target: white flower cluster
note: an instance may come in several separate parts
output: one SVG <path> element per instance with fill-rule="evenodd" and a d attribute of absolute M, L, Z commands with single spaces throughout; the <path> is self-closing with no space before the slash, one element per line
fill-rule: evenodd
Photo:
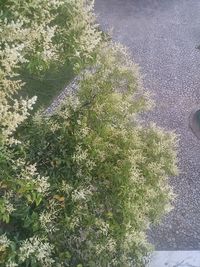
<path fill-rule="evenodd" d="M 24 48 L 24 44 L 22 40 L 22 42 L 16 42 L 16 40 L 21 35 L 22 23 L 16 22 L 16 25 L 13 21 L 9 22 L 8 22 L 6 18 L 4 20 L 0 18 L 0 34 L 1 32 L 0 45 L 0 46 L 5 48 L 0 50 L 0 65 L 2 66 L 0 70 L 0 91 L 1 91 L 5 93 L 5 95 L 9 95 L 14 93 L 21 88 L 22 84 L 21 80 L 13 79 L 12 78 L 17 76 L 18 75 L 16 71 L 19 66 L 20 62 L 21 63 L 27 62 L 22 53 L 22 52 Z"/>
<path fill-rule="evenodd" d="M 1 58 L 5 58 L 4 59 L 2 62 L 2 67 L 4 68 L 5 72 L 14 75 L 14 73 L 12 73 L 13 67 L 13 63 L 16 68 L 19 63 L 24 63 L 28 61 L 23 57 L 23 56 L 22 52 L 24 48 L 24 44 L 14 45 L 14 44 L 11 46 L 6 43 L 4 48 L 1 52 Z"/>
<path fill-rule="evenodd" d="M 2 234 L 4 235 L 0 235 L 0 252 L 3 252 L 10 246 L 11 242 L 7 237 L 6 234 Z"/>
<path fill-rule="evenodd" d="M 34 97 L 26 101 L 22 99 L 20 100 L 14 100 L 14 102 L 12 106 L 9 104 L 7 99 L 5 98 L 0 99 L 0 118 L 1 132 L 5 139 L 10 144 L 15 143 L 15 139 L 12 136 L 12 135 L 20 124 L 27 118 L 29 114 L 29 110 L 31 110 L 33 105 L 35 104 L 37 97 Z"/>
<path fill-rule="evenodd" d="M 3 139 L 6 143 L 10 145 L 19 143 L 19 141 L 15 139 L 12 135 L 20 124 L 27 118 L 29 114 L 29 110 L 31 110 L 37 98 L 35 97 L 32 98 L 26 101 L 24 100 L 14 100 L 14 104 L 13 105 L 8 102 L 10 102 L 9 100 L 3 92 L 0 92 L 0 134 L 2 135 Z"/>
<path fill-rule="evenodd" d="M 0 25 L 1 33 L 0 46 L 5 47 L 0 52 L 0 67 L 1 65 L 0 74 L 0 132 L 5 141 L 9 144 L 14 144 L 19 142 L 11 136 L 19 125 L 28 117 L 29 113 L 36 101 L 36 96 L 28 100 L 19 99 L 21 100 L 14 100 L 10 97 L 19 90 L 23 84 L 20 80 L 16 79 L 18 75 L 16 71 L 20 64 L 27 62 L 22 52 L 25 46 L 24 42 L 15 43 L 15 39 L 18 38 L 21 29 L 22 23 L 17 22 L 16 26 L 12 20 L 10 23 L 10 27 L 7 28 L 8 24 L 7 20 L 0 19 Z"/>
<path fill-rule="evenodd" d="M 72 197 L 73 201 L 81 201 L 86 200 L 88 201 L 90 196 L 94 195 L 93 194 L 93 192 L 92 188 L 88 187 L 89 188 L 83 188 L 74 190 L 72 194 Z"/>
<path fill-rule="evenodd" d="M 72 55 L 77 57 L 78 58 L 83 57 L 87 59 L 87 58 L 91 58 L 92 53 L 99 44 L 101 40 L 102 40 L 100 31 L 97 31 L 97 26 L 95 23 L 95 17 L 93 12 L 92 12 L 94 8 L 94 1 L 89 0 L 91 1 L 86 0 L 76 1 L 68 0 L 68 3 L 73 7 L 71 16 L 71 20 L 67 30 L 67 35 L 69 35 L 69 39 L 70 39 L 70 35 L 75 32 L 76 33 L 80 33 L 74 36 L 73 35 L 74 40 Z M 80 18 L 81 15 L 81 20 Z"/>
<path fill-rule="evenodd" d="M 47 233 L 51 233 L 56 231 L 58 230 L 56 226 L 55 221 L 56 220 L 60 209 L 58 204 L 55 200 L 51 200 L 49 204 L 49 209 L 42 212 L 39 217 L 40 222 L 42 227 Z"/>
<path fill-rule="evenodd" d="M 50 187 L 50 183 L 48 182 L 49 178 L 47 177 L 42 176 L 38 175 L 37 176 L 35 180 L 35 183 L 37 192 L 38 192 L 44 195 L 48 194 L 49 189 Z"/>
<path fill-rule="evenodd" d="M 5 194 L 2 198 L 5 211 L 6 211 L 6 213 L 10 215 L 15 209 L 9 198 L 8 198 Z"/>
<path fill-rule="evenodd" d="M 64 180 L 62 180 L 61 190 L 60 188 L 60 190 L 66 194 L 68 194 L 72 191 L 73 187 L 70 185 Z"/>
<path fill-rule="evenodd" d="M 43 195 L 47 195 L 49 191 L 50 185 L 48 181 L 49 179 L 48 177 L 42 176 L 37 172 L 36 164 L 29 164 L 25 165 L 21 172 L 19 176 L 19 179 L 23 179 L 24 180 L 29 181 L 34 184 L 35 188 L 37 192 L 43 194 Z"/>
<path fill-rule="evenodd" d="M 79 144 L 77 144 L 75 152 L 73 156 L 72 157 L 73 161 L 77 163 L 79 166 L 79 168 L 77 172 L 77 177 L 82 177 L 83 173 L 82 167 L 84 167 L 85 166 L 89 172 L 93 170 L 96 165 L 95 161 L 94 161 L 91 159 L 90 158 L 89 153 L 87 149 L 83 149 L 81 145 Z M 85 134 L 89 133 L 88 132 L 88 128 L 85 129 Z M 81 132 L 77 134 L 80 135 L 78 136 L 82 135 L 82 132 Z"/>
<path fill-rule="evenodd" d="M 34 5 L 28 3 L 26 4 L 11 0 L 9 4 L 9 10 L 16 19 L 9 21 L 6 19 L 0 19 L 0 31 L 2 38 L 0 41 L 7 45 L 7 42 L 15 44 L 17 51 L 20 47 L 19 44 L 23 44 L 23 50 L 21 54 L 22 58 L 20 62 L 27 60 L 27 55 L 36 55 L 47 64 L 51 62 L 63 63 L 66 57 L 78 60 L 84 57 L 85 59 L 90 58 L 92 53 L 101 41 L 101 33 L 97 29 L 97 25 L 94 23 L 95 19 L 93 12 L 94 5 L 94 1 L 82 0 L 77 1 L 65 0 L 52 0 L 34 1 Z M 63 10 L 62 9 L 66 11 L 66 20 L 63 25 L 55 25 L 54 21 L 60 16 L 59 10 Z M 30 21 L 28 12 L 29 6 L 34 8 L 34 18 Z M 63 40 L 68 40 L 67 45 L 68 48 L 66 52 L 66 44 Z M 18 53 L 14 54 L 14 49 L 12 54 L 15 58 Z M 22 11 L 25 5 L 27 9 Z M 38 71 L 42 66 L 38 65 Z M 4 15 L 2 10 L 0 14 Z M 60 41 L 54 41 L 60 39 Z"/>
<path fill-rule="evenodd" d="M 103 220 L 99 218 L 100 219 L 96 219 L 95 224 L 99 229 L 98 232 L 100 234 L 107 236 L 109 232 L 109 224 L 107 223 Z"/>
<path fill-rule="evenodd" d="M 10 260 L 6 263 L 6 267 L 17 267 L 18 265 L 18 264 Z"/>
<path fill-rule="evenodd" d="M 56 52 L 57 47 L 53 44 L 52 39 L 55 36 L 56 26 L 48 26 L 53 19 L 52 14 L 50 16 L 50 11 L 52 7 L 46 5 L 46 12 L 45 16 L 38 21 L 37 19 L 31 21 L 31 24 L 22 14 L 18 13 L 17 6 L 16 4 L 16 9 L 12 11 L 15 14 L 16 20 L 11 22 L 6 19 L 1 19 L 0 22 L 2 38 L 0 41 L 4 44 L 5 49 L 1 52 L 9 55 L 3 65 L 8 73 L 11 72 L 12 68 L 11 62 L 15 63 L 15 67 L 20 63 L 28 62 L 27 55 L 38 52 L 43 60 L 46 62 L 56 58 Z M 43 51 L 36 51 L 38 44 L 39 44 Z M 14 7 L 11 5 L 10 10 Z M 8 45 L 8 42 L 13 45 Z M 40 4 L 38 1 L 38 8 Z"/>
<path fill-rule="evenodd" d="M 74 162 L 80 163 L 86 160 L 88 156 L 87 150 L 83 150 L 81 146 L 79 145 L 76 146 L 76 151 L 74 155 L 73 154 L 73 158 Z"/>
<path fill-rule="evenodd" d="M 51 267 L 54 262 L 54 261 L 51 257 L 53 250 L 54 247 L 47 242 L 45 242 L 45 240 L 36 236 L 32 237 L 23 241 L 21 246 L 19 250 L 19 257 L 20 261 L 24 262 L 25 260 L 31 258 L 29 257 L 33 257 L 44 267 Z"/>

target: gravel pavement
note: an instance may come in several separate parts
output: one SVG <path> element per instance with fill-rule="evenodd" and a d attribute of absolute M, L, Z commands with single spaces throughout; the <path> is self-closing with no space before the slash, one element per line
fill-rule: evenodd
<path fill-rule="evenodd" d="M 156 108 L 145 117 L 150 120 L 167 129 L 174 129 L 180 136 L 180 145 L 178 153 L 179 159 L 179 166 L 181 171 L 179 177 L 172 178 L 171 182 L 175 192 L 178 196 L 175 202 L 175 209 L 163 220 L 161 225 L 156 227 L 150 231 L 149 238 L 155 245 L 157 249 L 164 250 L 183 250 L 200 249 L 200 147 L 200 142 L 191 131 L 188 126 L 190 113 L 196 108 L 200 107 L 200 51 L 196 48 L 200 43 L 200 0 L 96 0 L 95 10 L 99 17 L 99 21 L 104 29 L 113 28 L 113 36 L 114 40 L 119 41 L 129 47 L 132 54 L 135 60 L 141 67 L 141 71 L 144 76 L 144 86 L 151 92 L 156 103 Z"/>
<path fill-rule="evenodd" d="M 44 110 L 44 115 L 49 116 L 50 116 L 56 112 L 69 95 L 73 95 L 73 94 L 76 90 L 78 86 L 79 80 L 81 78 L 77 77 L 76 77 L 64 88 L 58 96 L 56 96 L 52 102 L 49 107 Z"/>

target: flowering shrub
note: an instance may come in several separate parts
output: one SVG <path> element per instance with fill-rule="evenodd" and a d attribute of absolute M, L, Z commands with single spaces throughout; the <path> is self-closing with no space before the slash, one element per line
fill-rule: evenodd
<path fill-rule="evenodd" d="M 131 266 L 134 262 L 136 266 L 142 266 L 142 257 L 147 250 L 148 244 L 145 233 L 150 223 L 155 221 L 170 208 L 171 190 L 167 183 L 167 176 L 176 173 L 174 146 L 174 135 L 165 132 L 153 125 L 147 128 L 142 127 L 137 121 L 137 113 L 149 107 L 150 103 L 141 88 L 136 66 L 132 62 L 124 49 L 117 45 L 103 44 L 97 53 L 96 64 L 92 71 L 83 71 L 78 91 L 70 96 L 57 113 L 50 117 L 44 117 L 38 114 L 22 128 L 17 138 L 21 143 L 8 148 L 7 161 L 11 166 L 5 175 L 2 165 L 5 161 L 1 160 L 1 176 L 4 177 L 2 184 L 3 200 L 3 228 L 7 235 L 3 234 L 2 238 L 3 262 L 9 266 L 10 262 L 23 266 L 26 262 L 28 266 L 101 266 Z"/>
<path fill-rule="evenodd" d="M 174 134 L 166 132 L 154 125 L 146 127 L 139 123 L 138 113 L 150 108 L 151 103 L 147 94 L 143 91 L 139 77 L 138 70 L 125 49 L 119 45 L 103 41 L 96 27 L 92 10 L 93 5 L 92 1 L 52 0 L 22 1 L 2 1 L 2 16 L 0 21 L 2 37 L 0 44 L 2 48 L 0 60 L 0 217 L 0 266 L 12 267 L 19 266 L 43 267 L 58 266 L 80 267 L 135 266 L 143 266 L 143 258 L 149 247 L 146 237 L 146 231 L 151 223 L 155 222 L 169 209 L 173 195 L 167 181 L 167 176 L 176 174 L 176 139 Z M 72 92 L 56 113 L 48 117 L 38 113 L 27 118 L 37 98 L 15 100 L 14 95 L 24 85 L 17 73 L 22 65 L 34 72 L 40 71 L 42 65 L 64 60 L 69 60 L 77 70 L 88 67 L 81 73 L 77 91 Z M 34 9 L 34 19 L 30 21 L 30 14 Z M 35 54 L 40 56 L 40 61 L 33 59 Z M 9 13 L 10 21 L 4 17 Z M 42 55 L 50 55 L 48 59 Z M 68 14 L 66 17 L 59 14 Z M 30 34 L 30 40 L 26 38 Z"/>
<path fill-rule="evenodd" d="M 10 47 L 14 45 L 16 52 L 10 56 L 18 56 L 23 57 L 24 62 L 23 67 L 27 68 L 29 72 L 41 76 L 52 65 L 56 68 L 60 67 L 67 62 L 74 65 L 74 69 L 78 70 L 91 61 L 94 52 L 101 40 L 101 33 L 98 31 L 93 12 L 93 0 L 87 0 L 76 1 L 68 0 L 38 0 L 32 1 L 11 0 L 1 3 L 0 24 L 0 29 L 1 35 L 0 46 L 10 49 Z M 20 48 L 20 54 L 17 53 Z"/>

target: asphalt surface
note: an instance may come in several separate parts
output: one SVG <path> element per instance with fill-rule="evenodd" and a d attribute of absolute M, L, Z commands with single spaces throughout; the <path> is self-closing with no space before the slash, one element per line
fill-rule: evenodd
<path fill-rule="evenodd" d="M 163 220 L 161 225 L 152 229 L 149 235 L 150 240 L 155 244 L 156 249 L 165 250 L 192 250 L 200 249 L 200 142 L 192 132 L 189 127 L 189 117 L 192 111 L 196 108 L 200 108 L 200 52 L 197 48 L 200 43 L 200 0 L 96 0 L 95 9 L 100 23 L 104 29 L 113 28 L 113 39 L 129 47 L 134 59 L 141 67 L 141 71 L 144 76 L 144 86 L 151 92 L 156 103 L 156 108 L 146 116 L 146 119 L 156 122 L 160 126 L 172 130 L 174 129 L 180 136 L 180 145 L 178 153 L 180 173 L 179 177 L 172 178 L 171 183 L 175 192 L 178 196 L 175 202 L 175 209 Z"/>

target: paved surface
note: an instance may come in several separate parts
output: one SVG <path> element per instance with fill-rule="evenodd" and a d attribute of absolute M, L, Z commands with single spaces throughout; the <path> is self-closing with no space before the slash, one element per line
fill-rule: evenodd
<path fill-rule="evenodd" d="M 44 110 L 44 114 L 47 116 L 50 116 L 58 110 L 62 104 L 65 99 L 66 101 L 67 96 L 72 95 L 73 95 L 73 92 L 77 89 L 78 85 L 79 77 L 76 77 L 66 86 L 56 98 L 55 97 L 52 103 L 51 103 L 49 107 Z"/>
<path fill-rule="evenodd" d="M 178 134 L 180 134 L 179 164 L 181 171 L 180 176 L 172 179 L 171 182 L 178 196 L 175 203 L 175 209 L 163 221 L 161 226 L 157 227 L 150 232 L 150 240 L 155 244 L 157 249 L 166 250 L 183 250 L 200 249 L 200 143 L 190 130 L 188 126 L 188 118 L 193 109 L 200 106 L 200 50 L 196 49 L 200 42 L 200 0 L 96 0 L 96 5 L 95 9 L 99 16 L 99 21 L 104 28 L 113 28 L 113 38 L 128 46 L 130 49 L 136 62 L 140 64 L 142 73 L 144 74 L 144 84 L 154 95 L 157 107 L 146 117 L 168 129 L 175 129 Z"/>
<path fill-rule="evenodd" d="M 200 267 L 200 251 L 157 251 L 153 253 L 151 263 L 147 266 L 150 267 Z"/>

